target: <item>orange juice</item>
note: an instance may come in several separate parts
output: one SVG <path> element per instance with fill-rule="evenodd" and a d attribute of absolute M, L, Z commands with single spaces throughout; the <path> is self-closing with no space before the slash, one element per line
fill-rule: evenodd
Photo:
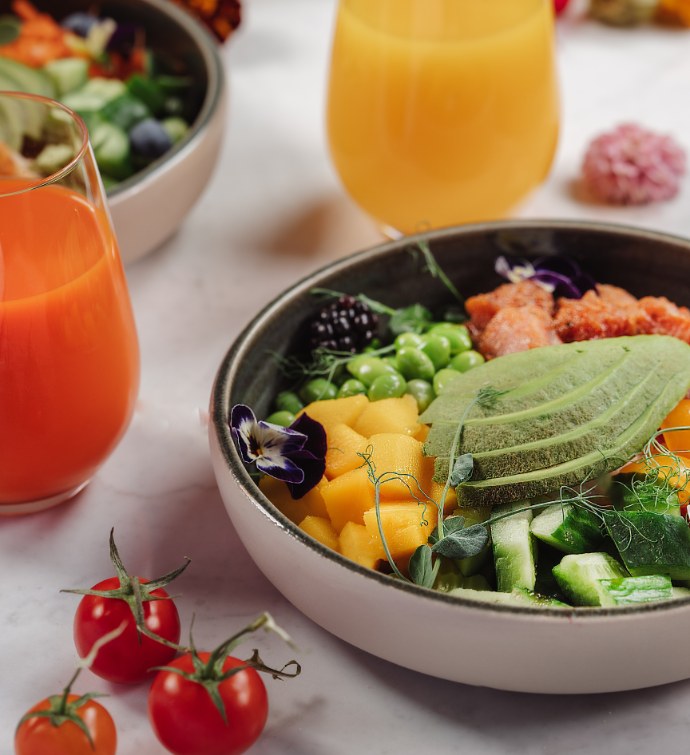
<path fill-rule="evenodd" d="M 131 418 L 138 387 L 138 345 L 124 275 L 107 219 L 81 196 L 61 186 L 48 186 L 10 196 L 0 196 L 0 505 L 42 500 L 72 490 L 86 482 L 114 447 Z M 23 187 L 18 180 L 1 180 L 0 192 L 7 193 Z"/>
<path fill-rule="evenodd" d="M 558 103 L 554 55 L 552 0 L 340 0 L 333 46 L 327 117 L 329 140 L 334 164 L 349 194 L 380 223 L 405 233 L 462 222 L 492 219 L 504 216 L 547 175 L 557 143 Z"/>

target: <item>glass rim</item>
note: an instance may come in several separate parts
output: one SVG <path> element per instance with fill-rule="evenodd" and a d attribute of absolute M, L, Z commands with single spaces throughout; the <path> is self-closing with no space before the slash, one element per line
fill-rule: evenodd
<path fill-rule="evenodd" d="M 0 197 L 18 195 L 55 183 L 71 173 L 86 154 L 89 143 L 89 135 L 87 127 L 81 116 L 73 110 L 57 100 L 41 95 L 17 91 L 0 89 L 0 100 L 4 97 L 33 101 L 41 105 L 63 111 L 76 125 L 81 136 L 81 145 L 71 160 L 60 169 L 48 175 L 35 178 L 27 177 L 26 183 L 19 189 L 9 192 L 5 192 L 0 189 Z"/>

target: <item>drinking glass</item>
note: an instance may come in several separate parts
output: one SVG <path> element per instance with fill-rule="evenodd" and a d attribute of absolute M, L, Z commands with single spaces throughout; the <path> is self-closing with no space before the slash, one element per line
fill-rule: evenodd
<path fill-rule="evenodd" d="M 88 482 L 116 445 L 130 421 L 138 389 L 139 357 L 135 326 L 123 270 L 106 203 L 105 195 L 82 119 L 53 100 L 10 92 L 0 92 L 0 515 L 38 511 L 71 498 Z"/>
<path fill-rule="evenodd" d="M 327 110 L 327 129 L 332 160 L 349 195 L 392 236 L 466 222 L 504 218 L 548 174 L 557 142 L 559 118 L 552 0 L 340 0 L 332 49 Z"/>

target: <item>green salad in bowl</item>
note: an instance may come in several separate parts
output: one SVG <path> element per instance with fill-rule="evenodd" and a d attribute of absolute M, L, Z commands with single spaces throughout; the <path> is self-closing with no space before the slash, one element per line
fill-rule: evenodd
<path fill-rule="evenodd" d="M 294 287 L 257 317 L 235 344 L 218 373 L 212 401 L 211 448 L 218 480 L 229 514 L 254 559 L 288 598 L 332 632 L 387 659 L 447 678 L 517 690 L 582 692 L 643 686 L 689 675 L 660 649 L 631 671 L 613 640 L 621 631 L 635 648 L 646 632 L 680 633 L 690 606 L 690 528 L 686 514 L 690 490 L 690 316 L 682 279 L 690 264 L 688 242 L 629 229 L 574 223 L 499 223 L 441 231 L 397 241 L 333 265 Z M 452 647 L 453 639 L 477 649 L 477 659 L 455 661 L 423 643 L 411 655 L 403 649 L 429 630 L 440 647 Z M 496 644 L 503 634 L 526 644 L 520 658 Z M 235 499 L 227 476 L 238 482 L 253 505 Z M 561 659 L 555 637 L 572 644 L 574 657 Z M 568 673 L 555 679 L 549 666 L 558 662 Z M 538 652 L 539 668 L 531 668 L 529 659 Z"/>

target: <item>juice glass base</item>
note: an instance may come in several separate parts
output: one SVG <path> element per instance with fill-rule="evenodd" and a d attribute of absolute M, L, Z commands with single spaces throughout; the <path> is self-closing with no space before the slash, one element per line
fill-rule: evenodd
<path fill-rule="evenodd" d="M 0 503 L 0 517 L 5 516 L 14 516 L 37 513 L 56 506 L 71 499 L 84 489 L 90 480 L 88 480 L 71 489 L 49 497 L 33 501 L 7 504 Z"/>

